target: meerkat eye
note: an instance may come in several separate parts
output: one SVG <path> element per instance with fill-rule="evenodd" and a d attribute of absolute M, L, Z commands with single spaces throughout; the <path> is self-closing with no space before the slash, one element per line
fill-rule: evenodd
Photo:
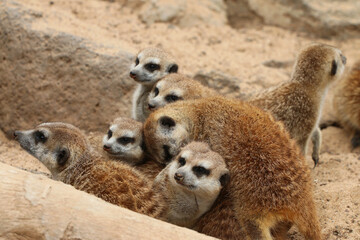
<path fill-rule="evenodd" d="M 331 75 L 334 76 L 336 74 L 337 70 L 337 64 L 335 60 L 332 61 Z"/>
<path fill-rule="evenodd" d="M 159 93 L 159 89 L 156 87 L 155 86 L 154 92 L 155 98 Z"/>
<path fill-rule="evenodd" d="M 136 58 L 135 62 L 135 66 L 137 66 L 139 63 L 139 58 Z"/>
<path fill-rule="evenodd" d="M 166 101 L 169 102 L 174 102 L 180 99 L 181 98 L 175 95 L 167 95 L 165 98 Z"/>
<path fill-rule="evenodd" d="M 196 176 L 200 177 L 204 175 L 208 176 L 210 174 L 210 170 L 207 169 L 201 166 L 194 166 L 192 169 Z"/>
<path fill-rule="evenodd" d="M 107 134 L 109 140 L 111 138 L 113 133 L 112 132 L 110 129 Z"/>
<path fill-rule="evenodd" d="M 47 139 L 45 135 L 40 131 L 36 131 L 34 134 L 34 136 L 36 144 L 40 142 L 45 143 Z"/>
<path fill-rule="evenodd" d="M 59 166 L 64 166 L 66 163 L 70 155 L 69 150 L 65 148 L 61 149 L 60 149 L 57 154 L 57 159 L 56 159 Z"/>
<path fill-rule="evenodd" d="M 170 73 L 177 73 L 178 71 L 178 65 L 177 64 L 173 64 L 169 66 L 168 71 Z"/>
<path fill-rule="evenodd" d="M 153 72 L 156 70 L 160 70 L 160 66 L 159 64 L 149 63 L 145 65 L 145 67 L 148 71 Z"/>
<path fill-rule="evenodd" d="M 131 137 L 127 137 L 123 136 L 125 137 L 121 137 L 117 139 L 117 142 L 123 145 L 126 145 L 135 141 L 135 139 Z"/>
<path fill-rule="evenodd" d="M 178 161 L 180 165 L 180 166 L 184 166 L 186 163 L 186 162 L 185 158 L 181 157 L 180 157 Z"/>

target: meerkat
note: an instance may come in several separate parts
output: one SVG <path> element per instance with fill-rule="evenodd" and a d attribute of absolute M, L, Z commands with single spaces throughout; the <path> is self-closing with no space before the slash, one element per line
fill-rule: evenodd
<path fill-rule="evenodd" d="M 155 83 L 163 77 L 169 74 L 178 72 L 178 66 L 173 57 L 169 53 L 164 50 L 160 48 L 146 48 L 139 52 L 136 57 L 135 61 L 132 65 L 130 69 L 130 77 L 136 81 L 138 85 L 133 95 L 132 117 L 136 120 L 144 122 L 146 118 L 149 114 L 147 103 L 148 96 Z"/>
<path fill-rule="evenodd" d="M 341 126 L 353 133 L 351 141 L 352 148 L 357 148 L 360 144 L 360 61 L 357 61 L 351 69 L 344 79 L 342 79 L 336 87 L 334 96 L 333 103 L 337 118 L 339 119 Z"/>
<path fill-rule="evenodd" d="M 154 86 L 149 96 L 148 101 L 148 108 L 152 111 L 164 106 L 167 104 L 181 100 L 187 100 L 219 95 L 216 91 L 203 85 L 199 82 L 185 76 L 181 74 L 175 73 L 166 76 L 157 82 Z"/>
<path fill-rule="evenodd" d="M 150 114 L 144 125 L 144 137 L 150 154 L 158 161 L 162 163 L 169 162 L 178 152 L 180 147 L 192 141 L 202 141 L 208 143 L 211 149 L 219 154 L 225 159 L 232 179 L 219 197 L 221 199 L 228 194 L 231 197 L 236 218 L 244 229 L 247 239 L 272 239 L 271 230 L 282 222 L 294 223 L 306 239 L 321 239 L 320 229 L 312 193 L 312 182 L 309 169 L 304 158 L 294 140 L 292 140 L 281 122 L 276 121 L 270 114 L 250 104 L 218 96 L 186 101 L 179 101 L 161 108 Z M 222 219 L 206 219 L 213 224 Z"/>
<path fill-rule="evenodd" d="M 299 51 L 290 80 L 267 90 L 247 100 L 250 103 L 267 111 L 271 112 L 276 119 L 282 121 L 293 139 L 297 141 L 304 155 L 305 155 L 309 139 L 312 138 L 313 146 L 312 158 L 316 167 L 319 160 L 321 140 L 321 132 L 318 125 L 320 120 L 324 99 L 330 84 L 342 76 L 346 62 L 346 58 L 342 54 L 340 50 L 332 46 L 321 44 L 312 44 Z"/>
<path fill-rule="evenodd" d="M 161 171 L 164 167 L 164 166 L 154 161 L 150 161 L 149 157 L 146 154 L 146 149 L 145 144 L 143 138 L 143 123 L 130 118 L 123 117 L 119 117 L 114 120 L 110 125 L 109 129 L 107 133 L 103 138 L 103 149 L 106 153 L 110 160 L 114 160 L 121 161 L 126 163 L 138 170 L 150 179 L 154 179 Z"/>
<path fill-rule="evenodd" d="M 165 209 L 163 198 L 159 192 L 154 191 L 151 182 L 138 171 L 123 163 L 116 163 L 112 161 L 105 161 L 93 151 L 88 141 L 83 133 L 77 128 L 72 125 L 64 123 L 55 122 L 53 123 L 45 123 L 38 125 L 35 129 L 24 131 L 15 131 L 14 136 L 23 148 L 35 157 L 47 167 L 51 173 L 53 179 L 69 184 L 78 189 L 94 195 L 106 201 L 129 209 L 133 211 L 162 219 L 162 215 Z"/>
<path fill-rule="evenodd" d="M 50 171 L 54 179 L 72 185 L 77 189 L 87 192 L 114 204 L 175 224 L 186 225 L 193 222 L 211 207 L 228 177 L 228 171 L 222 157 L 212 152 L 202 144 L 193 143 L 184 148 L 184 153 L 179 157 L 178 162 L 162 172 L 160 179 L 170 178 L 165 183 L 160 180 L 154 185 L 138 171 L 123 163 L 103 160 L 93 152 L 86 138 L 79 129 L 68 123 L 42 123 L 33 130 L 14 132 L 15 137 L 23 148 L 42 162 Z M 180 216 L 187 217 L 187 223 L 181 221 Z M 186 206 L 176 205 L 176 201 L 186 204 Z M 181 209 L 185 213 L 179 213 Z"/>
<path fill-rule="evenodd" d="M 197 142 L 191 142 L 182 149 L 172 162 L 167 165 L 155 179 L 154 184 L 158 191 L 164 193 L 166 201 L 166 206 L 169 206 L 166 216 L 166 221 L 173 223 L 180 226 L 188 227 L 192 227 L 199 217 L 209 210 L 218 196 L 221 190 L 228 182 L 230 178 L 229 173 L 224 160 L 218 153 L 211 151 L 207 143 Z"/>

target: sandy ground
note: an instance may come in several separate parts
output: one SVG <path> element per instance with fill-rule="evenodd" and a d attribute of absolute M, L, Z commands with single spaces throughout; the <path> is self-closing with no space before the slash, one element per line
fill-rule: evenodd
<path fill-rule="evenodd" d="M 312 41 L 328 43 L 339 47 L 348 58 L 348 69 L 360 54 L 360 39 L 325 40 L 305 37 L 305 35 L 274 27 L 261 25 L 250 28 L 234 29 L 226 25 L 220 26 L 205 26 L 201 25 L 187 28 L 181 28 L 175 25 L 167 23 L 158 23 L 148 26 L 142 23 L 132 9 L 122 8 L 116 3 L 96 1 L 59 1 L 50 6 L 48 1 L 39 1 L 21 0 L 20 3 L 45 12 L 46 21 L 35 22 L 32 27 L 39 30 L 48 28 L 66 32 L 86 38 L 100 45 L 110 45 L 124 49 L 135 54 L 141 48 L 149 46 L 161 46 L 169 50 L 178 60 L 181 72 L 192 76 L 201 70 L 207 72 L 214 70 L 219 71 L 238 78 L 241 83 L 251 86 L 250 90 L 245 88 L 240 90 L 256 91 L 276 84 L 289 78 L 296 54 L 301 47 Z M 323 139 L 320 162 L 316 168 L 312 170 L 315 189 L 315 197 L 324 239 L 360 239 L 360 159 L 359 150 L 352 151 L 350 145 L 350 135 L 343 130 L 338 128 L 330 127 L 322 131 Z M 16 142 L 6 139 L 4 135 L 0 132 L 0 161 L 21 168 L 37 172 L 48 172 L 45 168 L 35 159 L 19 147 Z M 263 63 L 270 60 L 291 63 L 281 68 L 274 68 L 266 67 Z M 332 108 L 329 98 L 325 107 L 325 119 L 332 115 Z M 303 239 L 294 229 L 288 234 L 293 239 Z M 310 169 L 314 165 L 309 154 L 307 158 Z M 92 133 L 92 135 L 101 135 L 104 133 Z M 108 51 L 106 46 L 103 51 Z"/>

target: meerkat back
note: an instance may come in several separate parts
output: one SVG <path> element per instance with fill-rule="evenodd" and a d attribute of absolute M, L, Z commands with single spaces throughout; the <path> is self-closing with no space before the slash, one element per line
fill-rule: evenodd
<path fill-rule="evenodd" d="M 333 99 L 333 103 L 336 115 L 339 120 L 341 125 L 345 127 L 347 131 L 350 131 L 353 135 L 351 141 L 352 148 L 360 147 L 360 60 L 354 64 L 354 65 L 349 73 L 340 81 L 335 90 L 335 94 Z"/>

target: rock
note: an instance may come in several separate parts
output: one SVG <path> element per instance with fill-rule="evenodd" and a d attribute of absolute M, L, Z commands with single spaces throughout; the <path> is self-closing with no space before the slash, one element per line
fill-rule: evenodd
<path fill-rule="evenodd" d="M 9 166 L 5 164 L 0 163 L 0 211 L 1 215 L 0 222 L 0 239 L 25 239 L 29 240 L 48 239 L 76 239 L 80 240 L 91 239 L 155 239 L 161 240 L 170 239 L 215 239 L 185 228 L 183 228 L 142 215 L 106 202 L 92 195 L 77 190 L 73 187 L 40 175 L 35 175 Z"/>
<path fill-rule="evenodd" d="M 232 77 L 217 71 L 212 71 L 208 72 L 199 71 L 193 78 L 198 81 L 205 85 L 215 89 L 216 90 L 221 94 L 232 97 L 243 98 L 247 95 L 247 93 L 251 92 L 252 87 L 248 84 L 234 77 Z"/>
<path fill-rule="evenodd" d="M 149 25 L 155 22 L 162 22 L 169 23 L 177 25 L 181 27 L 191 27 L 199 25 L 209 25 L 222 26 L 227 23 L 226 10 L 226 6 L 222 0 L 201 0 L 197 1 L 185 0 L 152 0 L 143 5 L 142 9 L 139 14 L 139 18 L 145 23 Z"/>
<path fill-rule="evenodd" d="M 266 24 L 278 26 L 295 31 L 300 31 L 326 38 L 336 35 L 341 36 L 345 34 L 356 36 L 360 35 L 360 6 L 357 0 L 336 1 L 330 0 L 319 1 L 315 0 L 242 0 L 235 1 L 227 0 L 229 14 L 231 26 L 240 27 L 244 19 L 251 19 L 256 22 L 262 22 Z"/>
<path fill-rule="evenodd" d="M 42 122 L 53 121 L 59 121 L 68 122 L 88 131 L 93 130 L 104 131 L 111 120 L 117 116 L 130 116 L 131 102 L 130 97 L 135 84 L 128 76 L 129 67 L 133 57 L 129 52 L 109 46 L 99 46 L 80 37 L 51 29 L 45 28 L 40 31 L 33 29 L 33 22 L 46 25 L 46 19 L 43 13 L 25 7 L 15 2 L 6 2 L 0 9 L 0 120 L 0 129 L 9 135 L 13 130 L 31 128 Z M 111 53 L 102 53 L 105 47 Z"/>

